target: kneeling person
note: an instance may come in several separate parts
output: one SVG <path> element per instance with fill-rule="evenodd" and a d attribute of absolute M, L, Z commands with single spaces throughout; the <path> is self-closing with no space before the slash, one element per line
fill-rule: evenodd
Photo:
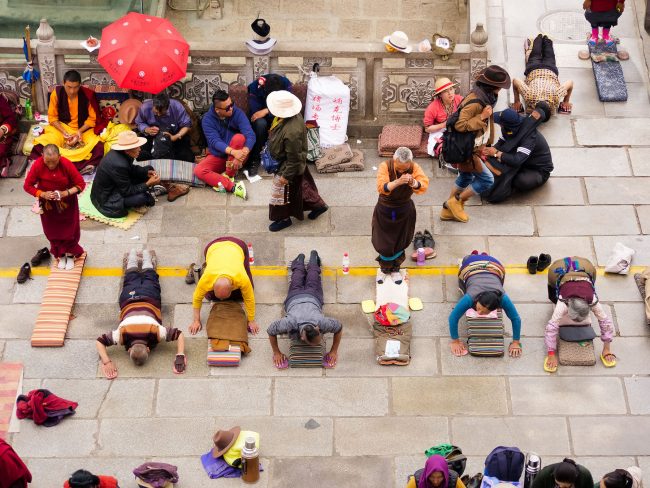
<path fill-rule="evenodd" d="M 161 289 L 159 279 L 150 251 L 144 250 L 142 254 L 142 269 L 138 270 L 138 257 L 135 250 L 131 250 L 128 257 L 122 290 L 119 301 L 121 311 L 120 316 L 120 323 L 117 329 L 102 335 L 96 340 L 96 347 L 102 362 L 104 375 L 110 380 L 118 376 L 117 368 L 107 354 L 107 347 L 115 345 L 123 345 L 134 363 L 139 366 L 143 365 L 147 360 L 150 352 L 162 341 L 170 342 L 178 340 L 177 351 L 174 363 L 174 372 L 180 374 L 185 371 L 186 363 L 184 352 L 184 337 L 181 331 L 175 328 L 163 327 L 161 315 Z"/>
<path fill-rule="evenodd" d="M 299 339 L 306 344 L 316 346 L 322 343 L 322 333 L 334 333 L 333 343 L 331 348 L 324 358 L 324 364 L 330 368 L 336 365 L 339 345 L 342 333 L 342 325 L 338 320 L 324 316 L 322 311 L 323 299 L 320 259 L 316 251 L 312 251 L 308 265 L 306 270 L 304 264 L 305 254 L 299 254 L 291 263 L 292 276 L 284 306 L 286 313 L 285 317 L 271 323 L 267 331 L 273 352 L 273 361 L 275 366 L 280 369 L 288 368 L 288 359 L 279 349 L 277 335 L 288 334 L 294 341 Z"/>

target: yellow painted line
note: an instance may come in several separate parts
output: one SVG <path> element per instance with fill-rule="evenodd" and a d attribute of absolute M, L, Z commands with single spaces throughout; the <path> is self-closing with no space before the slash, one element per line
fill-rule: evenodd
<path fill-rule="evenodd" d="M 458 266 L 424 266 L 420 267 L 407 267 L 410 276 L 438 276 L 442 275 L 455 276 L 458 272 Z M 265 277 L 280 277 L 287 276 L 288 270 L 286 266 L 252 266 L 251 271 L 254 276 Z M 122 268 L 113 267 L 105 268 L 85 267 L 81 275 L 89 277 L 119 277 L 123 275 Z M 185 277 L 187 268 L 180 267 L 158 267 L 158 274 L 162 277 Z M 374 276 L 377 270 L 375 266 L 350 267 L 349 276 Z M 9 268 L 0 268 L 0 278 L 10 278 L 14 280 L 19 270 L 18 266 Z M 506 265 L 507 274 L 529 274 L 525 265 Z M 345 276 L 340 267 L 323 267 L 322 274 L 329 277 L 338 276 Z M 51 269 L 42 267 L 33 267 L 31 276 L 49 276 Z M 643 271 L 646 266 L 631 266 L 630 274 Z M 597 271 L 600 276 L 605 275 L 604 268 L 600 267 Z M 546 271 L 537 274 L 546 274 Z"/>

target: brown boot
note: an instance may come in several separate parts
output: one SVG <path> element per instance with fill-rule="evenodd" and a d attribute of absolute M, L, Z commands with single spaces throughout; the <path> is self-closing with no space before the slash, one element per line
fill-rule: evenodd
<path fill-rule="evenodd" d="M 174 183 L 166 183 L 164 185 L 168 191 L 168 198 L 167 198 L 169 202 L 173 202 L 180 197 L 187 194 L 190 190 L 190 186 L 182 184 Z"/>
<path fill-rule="evenodd" d="M 445 204 L 455 220 L 465 223 L 469 221 L 469 217 L 465 211 L 463 202 L 455 197 L 451 197 Z"/>
<path fill-rule="evenodd" d="M 440 220 L 446 221 L 455 220 L 453 215 L 450 210 L 446 207 L 446 203 L 444 203 L 440 214 Z"/>

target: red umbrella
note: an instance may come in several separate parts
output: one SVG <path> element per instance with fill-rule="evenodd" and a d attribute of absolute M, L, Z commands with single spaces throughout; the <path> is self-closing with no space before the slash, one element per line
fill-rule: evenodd
<path fill-rule="evenodd" d="M 131 12 L 106 27 L 102 31 L 101 44 L 98 56 L 98 60 L 120 87 L 153 93 L 159 92 L 185 76 L 190 45 L 167 19 Z"/>

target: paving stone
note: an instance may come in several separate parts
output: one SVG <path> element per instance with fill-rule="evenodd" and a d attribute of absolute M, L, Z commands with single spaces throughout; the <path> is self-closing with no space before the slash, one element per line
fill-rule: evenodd
<path fill-rule="evenodd" d="M 108 458 L 86 457 L 28 458 L 23 457 L 32 475 L 33 480 L 29 487 L 38 488 L 47 488 L 62 485 L 77 469 L 85 469 L 93 473 L 100 473 L 116 477 L 121 486 L 127 486 L 132 483 L 134 478 L 132 470 L 143 462 L 141 458 Z"/>
<path fill-rule="evenodd" d="M 364 266 L 370 266 L 374 267 L 378 264 L 374 259 L 378 256 L 371 243 L 370 236 L 350 236 L 345 239 L 338 237 L 318 236 L 320 237 L 286 237 L 284 241 L 284 254 L 287 259 L 287 261 L 301 252 L 305 253 L 312 249 L 318 250 L 323 266 L 334 267 L 340 267 L 342 262 L 342 257 L 345 252 L 349 253 L 351 267 Z"/>
<path fill-rule="evenodd" d="M 608 456 L 604 457 L 600 456 L 596 457 L 585 457 L 581 456 L 572 458 L 578 463 L 582 465 L 588 469 L 591 472 L 594 482 L 599 482 L 604 475 L 620 467 L 623 469 L 637 465 L 633 457 L 615 456 Z M 562 460 L 560 459 L 554 462 L 559 462 Z"/>
<path fill-rule="evenodd" d="M 476 235 L 480 236 L 491 235 L 532 235 L 534 231 L 534 225 L 531 207 L 525 206 L 504 206 L 487 205 L 466 210 L 471 220 L 465 223 L 435 220 L 434 225 L 434 234 L 451 235 Z"/>
<path fill-rule="evenodd" d="M 375 488 L 393 488 L 391 464 L 387 459 L 377 456 L 337 457 L 322 458 L 302 458 L 298 461 L 294 458 L 279 458 L 274 460 L 273 467 L 273 478 L 268 485 L 273 488 L 281 488 L 305 485 L 310 486 L 321 486 L 325 483 L 329 486 L 352 486 L 362 480 L 366 485 Z"/>
<path fill-rule="evenodd" d="M 110 388 L 105 396 L 101 405 L 100 415 L 102 419 L 115 418 L 151 417 L 153 412 L 154 394 L 156 385 L 155 380 L 139 379 L 118 379 L 109 381 L 100 379 L 94 381 L 110 384 Z"/>
<path fill-rule="evenodd" d="M 5 341 L 0 341 L 0 360 L 3 360 L 3 357 L 5 345 Z"/>
<path fill-rule="evenodd" d="M 273 400 L 274 410 L 274 415 L 282 417 L 289 416 L 381 416 L 388 414 L 388 381 L 383 378 L 359 378 L 353 382 L 345 378 L 279 378 L 275 380 L 275 387 Z"/>
<path fill-rule="evenodd" d="M 629 148 L 628 151 L 631 162 L 632 168 L 634 175 L 639 176 L 650 176 L 650 148 Z"/>
<path fill-rule="evenodd" d="M 421 275 L 417 274 L 418 269 L 409 270 L 409 295 L 412 297 L 418 297 L 424 302 L 443 302 L 442 289 L 442 275 L 429 275 L 425 274 Z"/>
<path fill-rule="evenodd" d="M 650 234 L 650 206 L 642 206 L 644 205 L 636 207 L 638 215 L 642 230 L 643 234 Z"/>
<path fill-rule="evenodd" d="M 21 205 L 24 206 L 31 206 L 34 202 L 35 198 L 24 191 L 23 187 L 24 183 L 24 178 L 3 178 L 0 193 L 0 205 L 9 207 Z M 1 229 L 4 226 L 0 226 Z"/>
<path fill-rule="evenodd" d="M 175 417 L 188 416 L 197 417 L 223 415 L 229 416 L 238 415 L 270 415 L 271 380 L 259 378 L 249 378 L 244 382 L 239 379 L 223 378 L 217 382 L 209 378 L 201 379 L 189 379 L 183 378 L 183 382 L 175 379 L 163 379 L 159 381 L 155 411 L 158 416 L 165 417 Z M 251 400 L 242 404 L 242 398 L 247 398 Z"/>
<path fill-rule="evenodd" d="M 98 420 L 85 420 L 68 417 L 54 428 L 48 428 L 36 425 L 30 421 L 21 422 L 21 430 L 19 435 L 15 436 L 12 446 L 18 453 L 28 453 L 30 458 L 41 458 L 83 456 L 88 456 L 95 450 L 95 439 L 98 429 Z M 60 441 L 65 438 L 65 442 Z"/>
<path fill-rule="evenodd" d="M 174 312 L 172 325 L 189 335 L 188 329 L 193 320 L 193 305 L 188 303 L 189 304 L 178 304 L 174 305 Z M 210 313 L 211 307 L 208 303 L 204 303 L 201 309 L 201 322 L 204 326 L 202 330 L 195 335 L 190 337 L 203 338 L 207 338 L 206 330 L 205 326 Z"/>
<path fill-rule="evenodd" d="M 636 251 L 632 258 L 632 266 L 641 266 L 650 265 L 650 236 L 596 236 L 593 238 L 598 264 L 600 266 L 606 266 L 608 260 L 612 254 L 615 245 L 618 241 Z"/>
<path fill-rule="evenodd" d="M 174 456 L 181 452 L 189 456 L 199 456 L 205 453 L 210 448 L 215 430 L 214 420 L 209 418 L 192 417 L 194 418 L 143 418 L 137 419 L 111 418 L 102 420 L 99 431 L 97 456 L 104 457 L 124 456 L 133 457 L 167 456 Z M 196 457 L 197 469 L 200 469 L 200 460 Z"/>
<path fill-rule="evenodd" d="M 104 268 L 122 268 L 122 263 L 123 255 L 128 252 L 133 248 L 139 251 L 143 249 L 143 243 L 139 241 L 130 241 L 122 243 L 115 243 L 108 246 L 101 243 L 96 243 L 85 245 L 84 248 L 87 253 L 85 267 Z"/>
<path fill-rule="evenodd" d="M 177 266 L 185 268 L 192 262 L 199 262 L 199 256 L 203 263 L 203 248 L 208 241 L 201 240 L 196 237 L 153 237 L 148 239 L 147 248 L 155 250 L 158 258 L 158 262 L 160 266 Z"/>
<path fill-rule="evenodd" d="M 605 116 L 605 104 L 600 102 L 594 81 L 593 71 L 589 65 L 584 68 L 563 68 L 560 73 L 562 81 L 572 79 L 575 87 L 580 87 L 580 89 L 574 89 L 572 93 L 571 100 L 573 107 L 571 117 L 581 116 Z M 584 145 L 589 145 L 582 142 L 578 139 L 579 144 Z"/>
<path fill-rule="evenodd" d="M 131 245 L 134 243 L 147 242 L 148 233 L 146 221 L 141 219 L 133 225 L 130 229 L 126 230 L 114 227 L 110 227 L 106 228 L 103 234 L 103 239 L 106 244 L 125 243 Z"/>
<path fill-rule="evenodd" d="M 423 310 L 416 312 L 412 312 L 410 322 L 413 327 L 413 337 L 449 337 L 448 317 L 453 308 L 453 304 L 449 303 L 431 303 L 425 302 Z"/>
<path fill-rule="evenodd" d="M 114 304 L 104 303 L 100 304 L 92 303 L 83 304 L 75 303 L 72 312 L 73 318 L 70 320 L 66 337 L 76 339 L 95 339 L 100 335 L 118 327 L 120 311 L 116 296 Z M 165 321 L 165 314 L 163 310 L 163 323 L 167 325 Z"/>
<path fill-rule="evenodd" d="M 95 348 L 94 341 L 82 340 L 67 340 L 62 348 L 32 348 L 29 340 L 13 340 L 7 342 L 4 355 L 4 361 L 16 361 L 24 363 L 24 378 L 62 378 L 71 379 L 94 378 L 97 365 L 97 353 Z"/>
<path fill-rule="evenodd" d="M 223 234 L 226 230 L 226 214 L 225 210 L 211 207 L 201 208 L 177 207 L 165 207 L 162 229 L 162 233 L 166 236 L 183 236 L 200 234 L 205 231 L 207 222 L 210 230 L 217 234 Z"/>
<path fill-rule="evenodd" d="M 346 208 L 338 207 L 334 207 L 328 213 L 331 219 L 332 235 L 351 236 L 370 236 L 372 233 L 372 219 L 374 207 L 350 207 Z M 423 207 L 421 206 L 417 208 L 416 230 L 431 229 L 431 207 Z"/>
<path fill-rule="evenodd" d="M 382 377 L 399 376 L 430 376 L 438 374 L 435 343 L 433 339 L 425 338 L 413 338 L 411 344 L 411 362 L 407 367 L 391 366 L 383 366 L 376 363 L 375 342 L 373 338 L 346 338 L 339 349 L 338 365 L 334 368 L 326 371 L 326 376 L 331 377 L 376 376 Z"/>
<path fill-rule="evenodd" d="M 628 177 L 606 178 L 601 177 L 599 178 L 585 178 L 585 182 L 590 203 L 595 205 L 610 204 L 646 204 L 650 203 L 650 195 L 648 195 L 647 189 L 650 184 L 650 178 L 640 177 Z"/>
<path fill-rule="evenodd" d="M 618 301 L 640 302 L 641 298 L 638 289 L 633 278 L 633 274 L 626 275 L 606 274 L 599 278 L 597 284 L 597 290 L 599 298 L 605 302 Z"/>
<path fill-rule="evenodd" d="M 49 247 L 48 242 L 43 235 L 38 237 L 3 237 L 1 241 L 3 251 L 0 256 L 0 267 L 16 267 L 16 275 L 19 266 L 26 262 L 29 262 L 39 248 Z M 2 207 L 0 207 L 0 236 L 2 232 Z M 47 266 L 50 264 L 44 262 L 42 266 Z"/>
<path fill-rule="evenodd" d="M 39 311 L 40 305 L 21 305 L 15 304 L 13 305 L 0 305 L 0 317 L 2 317 L 2 325 L 0 328 L 0 338 L 5 339 L 26 339 L 31 338 L 32 329 Z"/>
<path fill-rule="evenodd" d="M 41 303 L 43 294 L 47 283 L 47 276 L 32 276 L 28 281 L 22 284 L 15 283 L 13 295 L 13 304 L 24 303 Z"/>
<path fill-rule="evenodd" d="M 349 337 L 372 337 L 370 326 L 372 321 L 372 314 L 365 314 L 361 308 L 360 304 L 326 304 L 323 308 L 323 313 L 327 316 L 339 320 L 343 326 L 343 336 L 347 339 Z M 270 323 L 267 321 L 265 324 Z"/>
<path fill-rule="evenodd" d="M 622 303 L 616 302 L 614 306 L 616 317 L 616 321 L 620 335 L 624 337 L 642 336 L 646 336 L 650 335 L 650 327 L 648 327 L 644 306 L 640 303 Z"/>
<path fill-rule="evenodd" d="M 434 237 L 436 245 L 435 248 L 437 255 L 434 259 L 427 261 L 427 265 L 434 266 L 456 266 L 459 258 L 467 254 L 474 249 L 478 249 L 482 250 L 487 249 L 487 238 L 483 236 L 457 236 L 437 235 Z M 434 215 L 434 222 L 439 222 L 436 208 Z"/>
<path fill-rule="evenodd" d="M 634 83 L 626 79 L 626 86 L 628 94 L 628 101 L 617 103 L 604 103 L 605 113 L 606 117 L 644 117 L 648 115 L 648 97 L 647 86 L 643 83 Z M 624 66 L 628 63 L 620 63 Z"/>
<path fill-rule="evenodd" d="M 526 36 L 530 35 L 530 30 L 527 24 L 527 20 L 531 21 L 540 17 L 545 13 L 544 3 L 535 3 L 527 6 L 526 15 L 521 22 L 516 22 L 517 25 L 508 25 L 514 22 L 506 22 L 505 31 L 505 36 Z M 507 19 L 515 18 L 522 19 L 521 5 L 514 0 L 503 0 L 503 16 Z M 519 43 L 519 51 L 515 53 L 509 49 L 508 53 L 510 59 L 513 55 L 520 55 L 523 59 L 523 54 L 522 43 Z"/>
<path fill-rule="evenodd" d="M 264 207 L 268 209 L 271 193 L 272 178 L 264 178 L 263 180 L 252 184 L 245 182 L 247 193 L 247 201 L 233 195 L 228 195 L 226 200 L 225 195 L 221 194 L 217 194 L 212 198 L 219 200 L 227 201 L 227 206 L 230 210 L 239 207 L 244 207 L 248 208 L 255 207 Z M 320 191 L 320 186 L 317 185 Z"/>
<path fill-rule="evenodd" d="M 28 206 L 22 207 L 16 206 L 11 208 L 11 209 L 8 219 L 6 235 L 10 237 L 33 236 L 39 236 L 43 235 L 43 231 L 40 218 L 39 216 L 31 212 L 31 206 L 27 207 Z"/>
<path fill-rule="evenodd" d="M 630 406 L 630 410 L 633 415 L 646 415 L 650 414 L 650 402 L 648 402 L 648 397 L 650 390 L 650 378 L 635 376 L 623 378 L 628 399 Z"/>
<path fill-rule="evenodd" d="M 615 337 L 612 342 L 611 349 L 617 356 L 617 365 L 613 368 L 605 368 L 598 358 L 596 365 L 592 367 L 574 367 L 562 366 L 558 368 L 558 373 L 563 376 L 579 376 L 577 375 L 602 376 L 641 375 L 646 375 L 650 374 L 650 367 L 645 359 L 644 353 L 650 345 L 650 337 Z M 597 339 L 594 343 L 597 359 L 602 350 L 602 343 Z M 624 453 L 616 451 L 613 447 L 611 452 Z"/>
<path fill-rule="evenodd" d="M 255 261 L 254 266 L 281 265 L 286 265 L 284 257 L 283 235 L 278 238 L 275 233 L 257 234 L 249 234 L 237 232 L 238 237 L 245 242 L 253 244 Z M 309 222 L 313 224 L 310 220 Z"/>
<path fill-rule="evenodd" d="M 42 387 L 54 392 L 58 396 L 75 401 L 80 404 L 76 410 L 74 418 L 97 418 L 100 406 L 108 390 L 110 385 L 108 381 L 100 381 L 96 379 L 81 380 L 79 379 L 56 379 L 46 378 L 43 382 Z"/>
<path fill-rule="evenodd" d="M 542 186 L 527 193 L 516 193 L 504 203 L 520 205 L 583 205 L 585 202 L 582 193 L 582 181 L 578 178 L 558 178 L 553 176 Z"/>
<path fill-rule="evenodd" d="M 162 303 L 169 305 L 172 305 L 178 303 L 191 303 L 195 287 L 195 285 L 187 285 L 184 280 L 184 277 L 164 277 L 160 279 L 161 287 L 161 295 Z"/>
<path fill-rule="evenodd" d="M 13 302 L 16 295 L 16 289 L 24 287 L 16 283 L 15 280 L 9 279 L 0 279 L 0 304 L 8 304 Z"/>
<path fill-rule="evenodd" d="M 582 417 L 569 417 L 569 424 L 572 434 L 573 449 L 576 455 L 610 455 L 614 452 L 618 455 L 647 455 L 650 448 L 647 442 L 647 438 L 650 434 L 650 417 L 634 416 L 609 416 L 606 422 L 597 423 L 599 417 L 582 416 Z M 608 441 L 605 445 L 599 440 L 605 437 Z M 635 435 L 621 435 L 626 432 L 633 432 Z M 599 429 L 593 429 L 593 425 L 599 425 Z"/>
<path fill-rule="evenodd" d="M 584 118 L 576 119 L 574 123 L 578 144 L 585 146 L 646 146 L 650 136 L 650 125 L 647 118 L 625 118 L 617 119 L 617 124 L 608 123 L 608 118 Z M 608 127 L 608 131 L 601 131 L 604 126 Z"/>
<path fill-rule="evenodd" d="M 78 289 L 75 302 L 80 304 L 87 303 L 117 303 L 122 286 L 123 277 L 111 276 L 82 276 Z"/>
<path fill-rule="evenodd" d="M 392 409 L 394 414 L 400 416 L 448 415 L 452 411 L 455 415 L 508 414 L 508 408 L 506 384 L 503 378 L 467 377 L 460 381 L 455 378 L 446 377 L 436 378 L 392 378 Z M 458 401 L 462 398 L 472 398 L 472 401 Z"/>
<path fill-rule="evenodd" d="M 625 398 L 620 379 L 616 378 L 598 378 L 540 377 L 532 381 L 528 378 L 510 378 L 510 393 L 512 401 L 512 410 L 514 415 L 561 415 L 622 414 L 626 413 Z M 556 401 L 561 397 L 562 401 Z"/>
<path fill-rule="evenodd" d="M 539 236 L 563 236 L 608 235 L 639 234 L 639 230 L 633 207 L 624 205 L 601 205 L 597 206 L 550 206 L 538 207 L 534 209 Z"/>
<path fill-rule="evenodd" d="M 550 254 L 553 260 L 566 256 L 577 255 L 586 257 L 592 260 L 594 259 L 590 237 L 585 236 L 567 237 L 521 237 L 489 236 L 488 241 L 490 254 L 496 257 L 506 265 L 526 265 L 528 258 L 532 255 L 537 256 L 542 253 Z"/>
<path fill-rule="evenodd" d="M 552 148 L 559 147 L 572 147 L 575 145 L 571 120 L 569 117 L 552 117 L 549 121 L 543 124 L 539 129 L 546 139 L 548 143 Z M 555 156 L 555 151 L 553 148 L 553 153 Z"/>
<path fill-rule="evenodd" d="M 453 181 L 447 178 L 432 179 L 425 195 L 427 195 L 428 204 L 433 206 L 433 214 L 436 221 L 441 209 L 443 203 L 449 199 L 450 193 L 455 186 Z M 466 204 L 466 206 L 480 206 L 483 204 L 480 198 L 476 197 L 470 199 Z M 454 180 L 456 175 L 454 173 Z M 452 174 L 447 170 L 449 174 Z"/>
<path fill-rule="evenodd" d="M 269 219 L 269 212 L 268 208 L 238 208 L 229 210 L 227 220 L 227 227 L 230 233 L 236 233 L 243 232 L 251 234 L 256 233 L 268 233 L 268 227 L 271 222 Z M 313 234 L 320 235 L 328 233 L 330 228 L 329 220 L 331 212 L 327 212 L 314 221 L 310 220 L 306 217 L 302 222 L 294 218 L 292 226 L 282 231 L 283 235 L 296 235 Z"/>
<path fill-rule="evenodd" d="M 631 176 L 630 166 L 625 149 L 621 148 L 552 148 L 554 170 L 552 173 L 553 177 L 566 177 L 570 176 L 574 177 L 585 176 L 591 177 L 602 176 L 606 177 L 615 176 Z"/>
<path fill-rule="evenodd" d="M 518 447 L 524 452 L 533 451 L 541 455 L 565 455 L 570 451 L 566 419 L 558 417 L 537 417 L 533 416 L 519 417 L 464 417 L 451 418 L 451 440 L 453 444 L 463 446 L 463 452 L 468 455 L 487 455 L 497 445 L 514 445 Z M 481 425 L 481 436 L 476 435 L 476 425 Z M 573 441 L 575 446 L 575 437 Z"/>
<path fill-rule="evenodd" d="M 214 488 L 216 485 L 219 488 L 229 488 L 240 487 L 243 483 L 241 478 L 221 478 L 216 482 L 210 478 L 204 470 L 199 456 L 185 457 L 171 457 L 152 458 L 152 461 L 168 463 L 178 467 L 179 481 L 174 484 L 174 488 Z M 263 467 L 264 471 L 261 472 L 259 481 L 255 484 L 256 488 L 266 488 L 272 475 L 271 461 L 264 457 L 260 457 L 260 463 Z M 208 451 L 207 447 L 204 451 Z"/>
<path fill-rule="evenodd" d="M 198 207 L 202 208 L 207 207 L 225 207 L 227 204 L 227 199 L 225 195 L 216 193 L 212 188 L 206 187 L 192 187 L 190 192 L 184 197 L 185 203 L 188 208 L 194 207 Z M 247 190 L 250 190 L 251 185 L 246 184 Z M 257 188 L 254 184 L 252 188 Z"/>

